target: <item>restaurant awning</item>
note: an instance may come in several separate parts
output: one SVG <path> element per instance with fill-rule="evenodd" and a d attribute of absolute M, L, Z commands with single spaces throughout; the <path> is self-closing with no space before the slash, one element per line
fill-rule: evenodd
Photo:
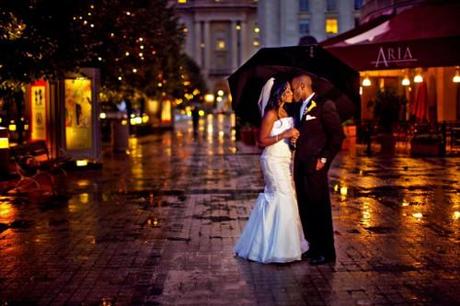
<path fill-rule="evenodd" d="M 351 67 L 357 70 L 375 70 L 426 67 L 453 66 L 460 65 L 460 3 L 456 1 L 442 1 L 435 3 L 425 3 L 407 9 L 397 14 L 381 16 L 340 35 L 322 42 L 322 46 Z"/>

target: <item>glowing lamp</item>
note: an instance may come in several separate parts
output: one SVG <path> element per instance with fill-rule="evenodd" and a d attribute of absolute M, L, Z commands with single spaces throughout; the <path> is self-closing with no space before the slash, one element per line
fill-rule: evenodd
<path fill-rule="evenodd" d="M 16 124 L 12 123 L 10 123 L 9 126 L 9 130 L 12 131 L 16 131 L 17 129 Z"/>
<path fill-rule="evenodd" d="M 414 83 L 421 83 L 423 82 L 423 78 L 421 74 L 417 74 L 414 78 Z"/>
<path fill-rule="evenodd" d="M 0 149 L 8 149 L 9 147 L 9 139 L 6 137 L 0 137 Z"/>
<path fill-rule="evenodd" d="M 127 125 L 128 123 L 128 121 L 126 120 L 122 120 L 121 123 L 121 125 Z"/>
<path fill-rule="evenodd" d="M 367 77 L 365 77 L 362 82 L 362 86 L 367 87 L 371 86 L 371 80 Z"/>
<path fill-rule="evenodd" d="M 149 116 L 145 114 L 142 116 L 142 123 L 147 123 L 149 120 Z"/>
<path fill-rule="evenodd" d="M 205 114 L 206 113 L 202 110 L 199 110 L 199 116 L 204 116 Z"/>
<path fill-rule="evenodd" d="M 103 112 L 101 114 L 100 112 L 99 118 L 102 119 L 106 119 L 107 118 L 107 114 Z"/>
<path fill-rule="evenodd" d="M 143 121 L 141 117 L 138 116 L 134 118 L 134 119 L 137 125 L 138 124 L 142 124 Z"/>
<path fill-rule="evenodd" d="M 453 219 L 455 220 L 459 220 L 460 218 L 460 211 L 455 211 L 453 215 Z"/>
<path fill-rule="evenodd" d="M 410 84 L 410 80 L 407 76 L 405 77 L 404 77 L 401 83 L 403 86 L 409 86 Z"/>
<path fill-rule="evenodd" d="M 131 118 L 130 120 L 130 124 L 134 126 L 135 125 L 137 124 L 136 118 Z"/>
<path fill-rule="evenodd" d="M 460 73 L 458 69 L 457 69 L 454 76 L 452 80 L 454 83 L 460 83 Z"/>
<path fill-rule="evenodd" d="M 344 186 L 340 188 L 340 193 L 342 196 L 346 196 L 348 193 L 348 188 Z"/>
<path fill-rule="evenodd" d="M 213 94 L 206 94 L 204 98 L 206 102 L 210 102 L 209 103 L 215 102 L 214 101 L 215 98 Z"/>
<path fill-rule="evenodd" d="M 24 124 L 24 130 L 27 131 L 29 130 L 29 124 Z"/>
<path fill-rule="evenodd" d="M 224 96 L 224 91 L 222 90 L 218 90 L 217 93 L 217 95 L 221 97 Z"/>
<path fill-rule="evenodd" d="M 84 167 L 88 165 L 88 160 L 84 159 L 85 160 L 76 160 L 76 166 L 79 167 Z"/>

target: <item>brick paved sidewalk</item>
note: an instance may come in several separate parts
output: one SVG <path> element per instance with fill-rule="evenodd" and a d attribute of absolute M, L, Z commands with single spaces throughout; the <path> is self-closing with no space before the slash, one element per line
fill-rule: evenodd
<path fill-rule="evenodd" d="M 202 122 L 200 136 L 193 139 L 191 125 L 177 126 L 176 131 L 130 140 L 130 156 L 105 155 L 103 170 L 74 173 L 68 180 L 68 198 L 46 199 L 21 196 L 0 198 L 0 304 L 18 305 L 245 305 L 456 305 L 460 300 L 459 256 L 460 232 L 459 158 L 441 159 L 413 159 L 400 157 L 389 160 L 356 156 L 344 151 L 331 171 L 331 184 L 336 243 L 338 259 L 336 264 L 313 267 L 306 262 L 265 265 L 233 257 L 232 248 L 263 185 L 256 149 L 235 143 L 227 121 L 219 117 Z"/>

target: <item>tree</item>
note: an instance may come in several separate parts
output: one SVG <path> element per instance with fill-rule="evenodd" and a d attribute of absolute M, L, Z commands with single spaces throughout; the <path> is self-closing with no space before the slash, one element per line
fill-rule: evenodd
<path fill-rule="evenodd" d="M 183 32 L 167 0 L 85 0 L 73 1 L 31 0 L 25 1 L 3 0 L 0 16 L 0 88 L 11 88 L 41 78 L 51 79 L 60 78 L 70 72 L 78 72 L 79 68 L 84 66 L 100 68 L 103 88 L 106 93 L 114 93 L 122 97 L 133 97 L 136 93 L 151 97 L 171 96 L 182 97 L 187 90 L 184 86 L 184 79 L 190 75 L 189 81 L 193 88 L 202 87 L 202 83 L 195 85 L 195 80 L 200 81 L 199 73 L 182 52 Z M 194 71 L 188 72 L 189 66 Z"/>
<path fill-rule="evenodd" d="M 78 28 L 70 26 L 72 18 L 85 1 L 58 1 L 32 0 L 26 1 L 4 0 L 2 4 L 2 11 L 0 15 L 0 79 L 1 85 L 8 81 L 17 82 L 28 82 L 43 77 L 51 78 L 60 77 L 69 71 L 73 71 L 90 59 L 89 48 L 85 44 Z"/>
<path fill-rule="evenodd" d="M 76 22 L 82 29 L 88 45 L 96 46 L 92 49 L 93 57 L 90 64 L 100 68 L 104 86 L 109 90 L 121 91 L 126 95 L 131 95 L 137 90 L 151 97 L 176 94 L 178 89 L 182 86 L 181 72 L 182 55 L 181 50 L 184 39 L 183 32 L 178 23 L 172 8 L 168 7 L 167 0 L 98 0 L 89 5 L 87 13 L 77 17 Z"/>

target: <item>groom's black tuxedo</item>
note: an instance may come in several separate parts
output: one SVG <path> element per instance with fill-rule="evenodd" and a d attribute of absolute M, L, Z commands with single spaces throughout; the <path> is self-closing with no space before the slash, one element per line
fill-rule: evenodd
<path fill-rule="evenodd" d="M 289 115 L 294 117 L 295 124 L 300 133 L 296 146 L 294 161 L 294 176 L 300 216 L 306 238 L 309 242 L 311 252 L 317 256 L 321 255 L 329 259 L 335 259 L 335 253 L 330 199 L 329 195 L 328 172 L 331 162 L 340 149 L 344 136 L 340 118 L 335 107 L 335 102 L 328 100 L 322 101 L 315 95 L 307 107 L 301 119 L 300 110 L 302 103 L 294 103 L 287 108 Z M 326 158 L 326 165 L 320 170 L 316 171 L 316 164 L 319 158 Z"/>

